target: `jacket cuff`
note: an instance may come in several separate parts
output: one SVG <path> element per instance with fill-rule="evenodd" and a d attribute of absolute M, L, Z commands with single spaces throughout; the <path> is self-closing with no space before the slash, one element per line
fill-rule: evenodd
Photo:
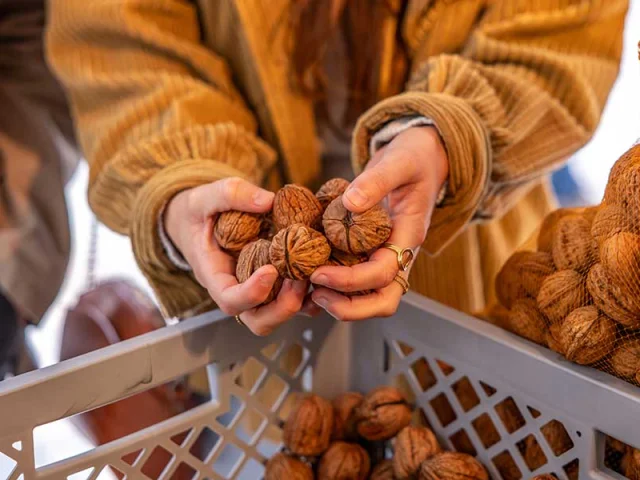
<path fill-rule="evenodd" d="M 191 272 L 184 271 L 174 264 L 167 255 L 158 232 L 158 220 L 165 205 L 176 194 L 184 190 L 232 176 L 247 178 L 242 172 L 224 163 L 207 160 L 185 160 L 169 165 L 152 176 L 139 191 L 135 201 L 130 235 L 134 254 L 139 267 L 149 282 L 157 297 L 163 315 L 168 318 L 192 316 L 216 307 L 205 289 L 201 287 Z"/>
<path fill-rule="evenodd" d="M 480 118 L 469 104 L 463 100 L 446 94 L 434 93 L 409 92 L 389 98 L 375 105 L 360 118 L 355 128 L 352 147 L 352 162 L 356 174 L 360 173 L 370 158 L 369 149 L 372 136 L 387 123 L 400 117 L 418 115 L 431 119 L 437 127 L 448 155 L 449 171 L 446 194 L 440 205 L 434 210 L 429 231 L 423 246 L 428 253 L 434 255 L 438 253 L 452 241 L 467 225 L 473 218 L 482 200 L 487 193 L 492 162 L 489 136 Z"/>

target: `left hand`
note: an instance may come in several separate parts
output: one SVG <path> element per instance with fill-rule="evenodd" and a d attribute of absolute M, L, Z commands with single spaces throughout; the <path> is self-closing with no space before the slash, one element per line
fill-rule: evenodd
<path fill-rule="evenodd" d="M 346 208 L 355 213 L 363 212 L 386 198 L 392 223 L 392 233 L 387 241 L 402 248 L 411 247 L 416 255 L 426 236 L 438 194 L 448 175 L 448 161 L 446 152 L 438 133 L 433 127 L 415 127 L 404 131 L 373 156 L 363 173 L 354 180 L 343 196 L 343 202 Z M 397 310 L 403 291 L 401 286 L 393 280 L 399 271 L 396 254 L 388 248 L 381 248 L 371 255 L 369 261 L 352 267 L 325 266 L 316 270 L 310 279 L 316 287 L 311 297 L 314 302 L 338 320 L 349 321 L 393 315 Z M 362 290 L 376 290 L 369 295 L 348 297 L 337 292 L 353 292 Z"/>

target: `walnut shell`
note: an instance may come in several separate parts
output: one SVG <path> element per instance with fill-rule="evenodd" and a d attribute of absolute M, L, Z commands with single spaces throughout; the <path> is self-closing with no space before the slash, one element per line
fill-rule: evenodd
<path fill-rule="evenodd" d="M 357 408 L 364 400 L 364 396 L 357 392 L 347 392 L 335 398 L 332 402 L 334 413 L 334 423 L 332 436 L 332 440 L 351 440 L 357 437 L 355 429 L 355 412 Z"/>
<path fill-rule="evenodd" d="M 369 480 L 399 480 L 394 476 L 393 465 L 392 460 L 387 459 L 377 464 L 370 475 Z"/>
<path fill-rule="evenodd" d="M 610 172 L 604 197 L 603 203 L 619 205 L 625 207 L 629 207 L 628 196 L 635 196 L 638 190 L 633 188 L 636 183 L 633 177 L 637 167 L 640 166 L 640 144 L 636 144 L 624 153 L 614 164 Z M 627 211 L 638 211 L 638 208 Z"/>
<path fill-rule="evenodd" d="M 558 479 L 554 476 L 550 474 L 541 474 L 543 475 L 538 475 L 534 477 L 533 477 L 529 480 L 556 480 Z"/>
<path fill-rule="evenodd" d="M 614 351 L 610 360 L 611 368 L 616 375 L 636 383 L 640 383 L 640 339 L 627 339 L 620 342 L 618 346 Z"/>
<path fill-rule="evenodd" d="M 386 440 L 393 437 L 411 422 L 412 413 L 403 394 L 395 387 L 381 386 L 368 393 L 361 404 L 356 410 L 356 430 L 361 437 L 371 441 Z"/>
<path fill-rule="evenodd" d="M 531 297 L 535 298 L 538 294 L 543 281 L 548 276 L 554 273 L 555 269 L 552 257 L 549 253 L 541 252 L 531 252 L 521 251 L 513 254 L 505 263 L 496 278 L 496 294 L 501 304 L 510 309 L 516 300 L 523 298 Z"/>
<path fill-rule="evenodd" d="M 365 254 L 352 254 L 344 252 L 334 248 L 331 252 L 331 255 L 326 265 L 333 266 L 344 266 L 351 267 L 358 264 L 368 261 L 368 256 Z"/>
<path fill-rule="evenodd" d="M 568 360 L 585 365 L 592 364 L 602 359 L 612 351 L 616 342 L 617 328 L 615 322 L 605 315 L 600 313 L 595 306 L 585 306 L 577 309 L 570 313 L 563 322 L 560 331 L 561 344 L 565 346 L 565 356 Z"/>
<path fill-rule="evenodd" d="M 591 234 L 599 245 L 615 234 L 624 232 L 637 233 L 638 229 L 638 225 L 634 223 L 631 215 L 620 207 L 615 205 L 605 205 L 603 204 L 594 219 L 591 229 Z"/>
<path fill-rule="evenodd" d="M 562 338 L 560 334 L 562 327 L 562 323 L 553 323 L 549 325 L 549 326 L 545 336 L 545 341 L 548 348 L 564 356 L 565 354 L 565 346 L 562 342 Z"/>
<path fill-rule="evenodd" d="M 626 327 L 632 328 L 636 328 L 640 327 L 640 299 L 629 297 L 623 294 L 618 285 L 610 279 L 603 265 L 599 263 L 591 268 L 587 277 L 587 288 L 597 308 L 611 318 Z"/>
<path fill-rule="evenodd" d="M 350 183 L 346 180 L 341 178 L 334 178 L 324 183 L 316 193 L 316 197 L 319 201 L 323 210 L 334 200 L 342 196 L 342 195 L 346 190 Z"/>
<path fill-rule="evenodd" d="M 270 246 L 271 242 L 263 239 L 259 239 L 245 246 L 240 253 L 236 267 L 236 277 L 240 283 L 246 282 L 254 272 L 263 266 L 271 264 L 269 254 Z M 269 303 L 276 298 L 282 286 L 283 281 L 282 277 L 278 277 L 275 282 L 269 295 L 263 304 Z"/>
<path fill-rule="evenodd" d="M 621 465 L 622 471 L 625 477 L 631 480 L 640 480 L 640 450 L 633 448 L 629 448 L 622 458 Z"/>
<path fill-rule="evenodd" d="M 580 209 L 578 213 L 590 224 L 588 225 L 592 225 L 595 218 L 601 206 L 602 205 L 598 204 L 592 206 L 581 209 Z"/>
<path fill-rule="evenodd" d="M 291 184 L 286 185 L 277 192 L 274 199 L 272 215 L 276 229 L 279 231 L 295 224 L 303 224 L 315 229 L 319 229 L 321 224 L 323 209 L 320 203 L 313 193 L 305 187 Z"/>
<path fill-rule="evenodd" d="M 537 299 L 538 306 L 550 322 L 561 322 L 569 313 L 577 308 L 590 304 L 591 300 L 589 293 L 587 292 L 585 279 L 578 272 L 571 270 L 563 270 L 553 274 L 545 279 L 538 294 Z"/>
<path fill-rule="evenodd" d="M 559 220 L 565 216 L 577 213 L 575 209 L 561 208 L 549 213 L 542 222 L 539 232 L 537 242 L 537 247 L 538 251 L 550 253 L 552 252 L 552 247 L 556 226 Z"/>
<path fill-rule="evenodd" d="M 309 465 L 294 457 L 282 453 L 278 453 L 268 461 L 266 466 L 264 480 L 280 480 L 284 479 L 293 480 L 314 480 L 314 476 L 313 471 Z"/>
<path fill-rule="evenodd" d="M 597 262 L 598 256 L 596 243 L 591 234 L 591 224 L 580 215 L 568 215 L 558 220 L 556 227 L 552 247 L 552 254 L 555 265 L 558 270 L 574 270 L 585 274 L 593 264 Z"/>
<path fill-rule="evenodd" d="M 338 249 L 351 254 L 361 254 L 374 250 L 383 244 L 389 237 L 391 233 L 391 221 L 385 209 L 378 205 L 362 213 L 352 213 L 345 208 L 340 197 L 331 202 L 325 211 L 323 217 L 323 225 L 325 234 L 332 245 Z"/>
<path fill-rule="evenodd" d="M 318 467 L 317 480 L 366 480 L 371 468 L 371 463 L 368 453 L 360 445 L 338 441 L 331 444 L 330 448 L 326 451 L 320 460 Z"/>
<path fill-rule="evenodd" d="M 635 299 L 640 298 L 640 236 L 632 233 L 623 232 L 614 235 L 608 239 L 602 244 L 601 251 L 601 262 L 605 269 L 610 279 L 620 290 L 623 295 Z"/>
<path fill-rule="evenodd" d="M 283 436 L 284 445 L 294 454 L 304 456 L 319 456 L 329 448 L 334 419 L 332 406 L 328 401 L 317 395 L 307 394 L 300 398 L 285 422 Z"/>
<path fill-rule="evenodd" d="M 214 227 L 214 237 L 219 246 L 230 253 L 238 254 L 244 246 L 258 238 L 260 234 L 263 223 L 263 216 L 259 214 L 235 211 L 227 211 L 219 215 Z"/>
<path fill-rule="evenodd" d="M 403 480 L 413 478 L 420 468 L 421 463 L 425 460 L 442 451 L 434 434 L 429 428 L 409 425 L 400 431 L 397 436 L 394 445 L 393 470 L 395 475 L 398 480 Z"/>
<path fill-rule="evenodd" d="M 269 253 L 271 262 L 276 268 L 281 276 L 296 280 L 307 279 L 319 267 L 325 264 L 329 258 L 331 249 L 325 237 L 320 233 L 307 226 L 300 224 L 295 224 L 278 232 L 272 240 Z"/>
<path fill-rule="evenodd" d="M 514 303 L 506 321 L 504 328 L 537 344 L 544 345 L 545 343 L 546 333 L 548 329 L 548 321 L 538 308 L 536 301 L 532 299 L 520 299 Z"/>
<path fill-rule="evenodd" d="M 454 452 L 443 452 L 432 457 L 423 462 L 420 469 L 419 478 L 421 480 L 489 480 L 488 473 L 481 463 L 471 456 L 466 454 Z"/>

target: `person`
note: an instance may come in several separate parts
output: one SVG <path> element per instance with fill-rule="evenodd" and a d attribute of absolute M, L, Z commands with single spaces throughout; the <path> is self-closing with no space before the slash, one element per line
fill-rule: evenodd
<path fill-rule="evenodd" d="M 273 190 L 287 182 L 317 188 L 327 177 L 355 175 L 342 200 L 347 209 L 357 213 L 385 200 L 393 222 L 390 245 L 414 252 L 408 282 L 414 291 L 471 314 L 482 310 L 494 299 L 493 279 L 504 261 L 533 231 L 553 205 L 547 176 L 592 137 L 618 70 L 627 0 L 470 1 L 420 0 L 193 1 L 181 0 L 112 0 L 107 2 L 51 1 L 47 46 L 49 62 L 68 91 L 82 148 L 90 165 L 89 202 L 106 226 L 130 237 L 137 262 L 152 286 L 166 316 L 184 317 L 216 307 L 239 320 L 257 335 L 267 335 L 298 312 L 325 310 L 341 322 L 393 315 L 405 290 L 407 275 L 393 248 L 380 248 L 367 262 L 353 267 L 321 267 L 312 275 L 313 292 L 308 296 L 308 281 L 286 281 L 276 301 L 260 308 L 278 274 L 272 265 L 260 268 L 242 285 L 234 277 L 234 260 L 217 246 L 210 233 L 217 214 L 230 209 L 264 213 L 273 205 Z M 374 290 L 370 295 L 349 297 L 339 292 Z"/>

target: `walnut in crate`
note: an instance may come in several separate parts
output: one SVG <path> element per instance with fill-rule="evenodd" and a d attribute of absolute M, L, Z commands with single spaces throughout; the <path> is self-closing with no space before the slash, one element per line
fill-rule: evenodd
<path fill-rule="evenodd" d="M 244 247 L 240 253 L 236 267 L 236 278 L 241 283 L 247 281 L 254 272 L 263 266 L 271 264 L 269 254 L 270 246 L 271 242 L 263 239 L 258 239 Z M 283 279 L 279 276 L 275 282 L 269 295 L 263 303 L 264 305 L 274 300 L 282 287 Z"/>
<path fill-rule="evenodd" d="M 546 341 L 546 333 L 548 329 L 548 321 L 538 308 L 536 301 L 532 299 L 526 298 L 515 301 L 508 315 L 504 328 L 537 344 L 544 345 Z"/>
<path fill-rule="evenodd" d="M 591 227 L 591 234 L 598 244 L 600 245 L 615 234 L 624 232 L 637 233 L 639 225 L 633 219 L 632 212 L 625 211 L 622 207 L 615 205 L 610 205 L 602 204 L 595 217 Z"/>
<path fill-rule="evenodd" d="M 591 268 L 587 277 L 587 288 L 591 296 L 596 307 L 608 316 L 625 327 L 634 328 L 640 327 L 640 299 L 638 299 L 624 295 L 617 283 L 612 281 L 602 264 L 598 263 Z"/>
<path fill-rule="evenodd" d="M 369 478 L 369 480 L 398 480 L 394 474 L 392 460 L 387 459 L 377 464 L 373 469 Z"/>
<path fill-rule="evenodd" d="M 545 279 L 540 289 L 537 299 L 538 306 L 550 322 L 555 323 L 562 322 L 570 312 L 580 307 L 591 303 L 591 299 L 586 287 L 586 283 L 584 277 L 574 270 L 562 270 L 551 275 Z"/>
<path fill-rule="evenodd" d="M 338 441 L 331 444 L 328 450 L 324 453 L 319 462 L 317 476 L 317 480 L 366 480 L 370 471 L 371 465 L 370 459 L 368 454 L 364 448 L 357 444 Z"/>
<path fill-rule="evenodd" d="M 622 459 L 621 464 L 622 471 L 625 477 L 631 480 L 640 480 L 640 450 L 633 448 L 628 448 Z"/>
<path fill-rule="evenodd" d="M 557 479 L 554 475 L 548 474 L 541 474 L 543 475 L 538 475 L 534 477 L 533 477 L 529 480 L 557 480 Z"/>
<path fill-rule="evenodd" d="M 555 231 L 558 221 L 565 216 L 575 214 L 576 209 L 562 208 L 549 213 L 544 219 L 540 227 L 537 242 L 537 251 L 551 253 L 552 249 L 553 239 L 555 235 Z"/>
<path fill-rule="evenodd" d="M 333 246 L 342 251 L 353 254 L 360 254 L 372 251 L 379 247 L 389 238 L 391 231 L 391 220 L 385 209 L 378 205 L 362 213 L 353 213 L 344 208 L 341 197 L 332 201 L 325 210 L 322 221 L 326 237 Z"/>
<path fill-rule="evenodd" d="M 324 211 L 332 201 L 342 196 L 342 195 L 350 184 L 347 180 L 340 178 L 334 178 L 324 183 L 316 193 L 316 197 L 319 201 Z"/>
<path fill-rule="evenodd" d="M 610 278 L 620 289 L 623 295 L 635 299 L 640 297 L 640 236 L 632 233 L 624 232 L 613 235 L 602 244 L 601 251 L 601 262 Z"/>
<path fill-rule="evenodd" d="M 574 270 L 585 274 L 593 264 L 597 262 L 597 248 L 596 243 L 591 234 L 591 224 L 584 218 L 580 215 L 575 214 L 565 216 L 558 221 L 555 230 L 552 246 L 552 254 L 555 265 L 558 270 Z"/>
<path fill-rule="evenodd" d="M 560 341 L 565 349 L 564 355 L 569 360 L 584 365 L 592 364 L 602 359 L 612 351 L 616 343 L 617 329 L 616 323 L 593 306 L 585 306 L 577 309 L 570 313 L 564 321 L 560 330 Z"/>
<path fill-rule="evenodd" d="M 395 440 L 393 461 L 393 469 L 395 476 L 398 480 L 413 479 L 418 472 L 423 461 L 442 451 L 434 434 L 429 428 L 425 427 L 409 425 L 400 431 Z"/>
<path fill-rule="evenodd" d="M 276 194 L 274 199 L 272 216 L 275 226 L 278 231 L 295 224 L 301 224 L 309 226 L 318 230 L 321 226 L 323 208 L 314 194 L 308 189 L 302 186 L 290 184 L 283 187 Z"/>
<path fill-rule="evenodd" d="M 613 353 L 610 360 L 610 364 L 612 369 L 615 374 L 627 380 L 640 384 L 640 339 L 636 338 L 621 340 Z"/>
<path fill-rule="evenodd" d="M 214 237 L 219 246 L 230 253 L 235 255 L 239 254 L 243 247 L 259 237 L 263 225 L 264 217 L 260 214 L 235 211 L 227 211 L 219 215 L 214 227 Z"/>
<path fill-rule="evenodd" d="M 562 338 L 560 332 L 562 328 L 562 323 L 552 323 L 548 328 L 545 337 L 545 341 L 548 348 L 564 356 L 565 352 L 565 347 L 562 342 Z"/>
<path fill-rule="evenodd" d="M 562 423 L 556 420 L 552 420 L 543 426 L 541 430 L 545 439 L 554 455 L 559 456 L 571 449 L 574 445 Z M 524 445 L 524 450 L 523 455 L 525 462 L 528 466 L 541 466 L 547 463 L 547 457 L 536 439 L 532 436 L 527 436 Z"/>
<path fill-rule="evenodd" d="M 318 395 L 308 394 L 300 398 L 285 422 L 283 436 L 284 445 L 294 454 L 308 457 L 322 455 L 329 447 L 334 418 L 332 404 Z"/>
<path fill-rule="evenodd" d="M 332 440 L 351 440 L 357 437 L 355 429 L 355 410 L 360 406 L 364 399 L 363 395 L 357 392 L 347 392 L 336 397 L 332 402 L 334 413 L 334 423 L 332 436 Z"/>
<path fill-rule="evenodd" d="M 331 253 L 331 249 L 325 237 L 314 229 L 302 224 L 295 224 L 278 232 L 273 238 L 270 249 L 270 261 L 276 268 L 281 276 L 296 280 L 308 279 L 316 269 L 326 263 Z"/>
<path fill-rule="evenodd" d="M 527 252 L 523 251 L 514 253 L 506 262 L 496 277 L 496 294 L 501 304 L 510 309 L 514 302 L 519 299 L 530 297 L 535 298 L 538 294 L 542 283 L 546 277 L 554 273 L 555 269 L 552 257 L 549 253 L 541 252 Z"/>
<path fill-rule="evenodd" d="M 312 468 L 302 461 L 294 457 L 282 453 L 278 453 L 268 461 L 266 466 L 264 480 L 280 480 L 284 479 L 293 480 L 314 480 L 314 476 Z"/>
<path fill-rule="evenodd" d="M 383 386 L 375 389 L 368 393 L 361 404 L 356 410 L 355 414 L 356 430 L 360 436 L 367 440 L 373 441 L 390 439 L 411 422 L 412 411 L 403 395 L 396 387 Z"/>
<path fill-rule="evenodd" d="M 428 459 L 422 463 L 419 474 L 419 480 L 489 480 L 489 476 L 484 466 L 473 457 L 466 454 L 454 452 L 442 452 Z"/>

